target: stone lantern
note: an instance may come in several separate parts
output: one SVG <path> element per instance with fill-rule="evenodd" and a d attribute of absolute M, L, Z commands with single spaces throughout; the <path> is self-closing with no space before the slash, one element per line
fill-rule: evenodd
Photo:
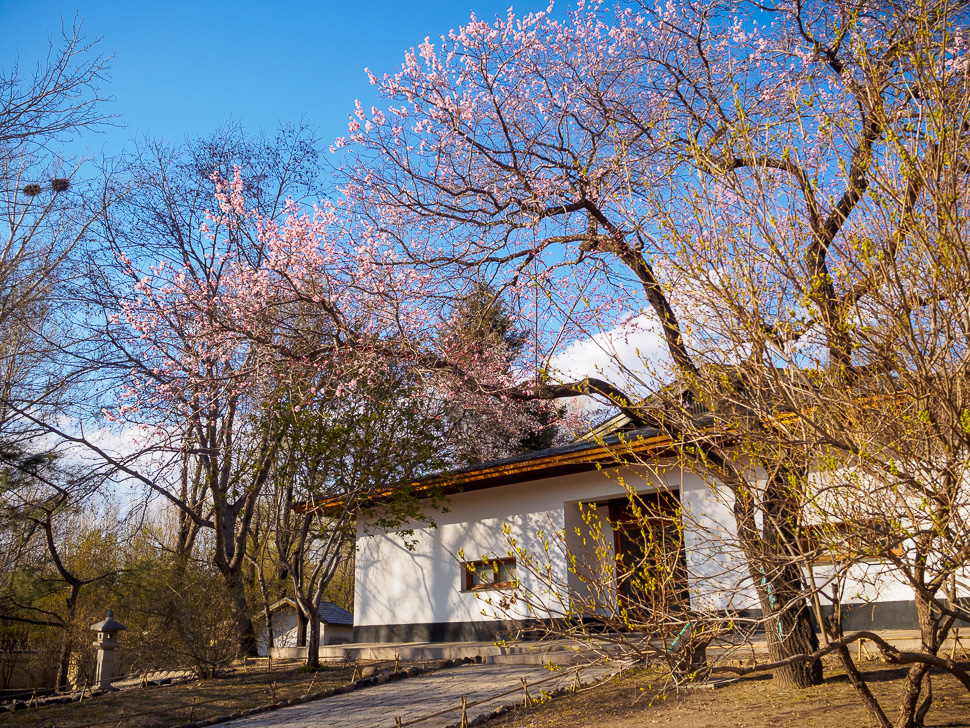
<path fill-rule="evenodd" d="M 113 610 L 108 609 L 106 620 L 92 625 L 91 629 L 97 632 L 96 640 L 93 644 L 97 649 L 97 660 L 95 678 L 94 682 L 96 687 L 103 690 L 109 689 L 111 679 L 114 675 L 115 650 L 119 647 L 120 643 L 116 638 L 117 633 L 127 628 L 114 620 Z"/>

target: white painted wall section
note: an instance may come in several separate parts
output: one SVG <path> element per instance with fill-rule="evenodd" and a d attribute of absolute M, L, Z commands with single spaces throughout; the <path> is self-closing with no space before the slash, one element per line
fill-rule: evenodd
<path fill-rule="evenodd" d="M 548 478 L 452 495 L 446 512 L 428 514 L 438 527 L 419 522 L 405 524 L 414 530 L 410 549 L 401 536 L 371 528 L 365 520 L 358 524 L 355 588 L 355 626 L 457 623 L 558 615 L 566 609 L 563 600 L 589 604 L 605 596 L 592 593 L 581 577 L 569 572 L 567 552 L 587 561 L 585 570 L 591 580 L 608 581 L 612 576 L 612 534 L 605 505 L 595 510 L 604 532 L 596 545 L 583 512 L 589 505 L 627 496 L 628 488 L 644 494 L 658 490 L 679 490 L 683 512 L 685 552 L 692 605 L 701 610 L 737 610 L 761 608 L 743 555 L 736 543 L 732 495 L 724 487 L 712 488 L 697 475 L 670 461 L 649 467 L 609 469 Z M 527 571 L 519 558 L 518 579 L 536 602 L 545 600 L 545 608 L 530 614 L 517 604 L 511 613 L 491 607 L 481 597 L 501 598 L 505 591 L 462 592 L 463 566 L 457 555 L 463 550 L 465 561 L 502 558 L 518 547 L 546 561 L 546 540 L 553 588 Z M 884 561 L 853 567 L 844 595 L 847 603 L 912 600 L 913 592 Z M 834 567 L 818 566 L 815 573 L 822 582 Z"/>
<path fill-rule="evenodd" d="M 660 468 L 656 473 L 623 468 L 556 477 L 451 495 L 447 513 L 428 513 L 438 526 L 433 529 L 422 523 L 406 524 L 414 529 L 413 550 L 409 550 L 401 536 L 371 528 L 367 522 L 358 523 L 355 602 L 355 626 L 468 622 L 502 619 L 506 615 L 490 607 L 473 592 L 462 592 L 462 566 L 457 555 L 462 549 L 466 560 L 505 557 L 512 546 L 502 527 L 507 525 L 516 546 L 534 554 L 545 554 L 544 537 L 550 538 L 552 580 L 561 585 L 576 585 L 576 577 L 569 575 L 562 540 L 553 536 L 565 533 L 571 547 L 575 545 L 575 529 L 582 524 L 578 503 L 600 502 L 626 496 L 628 487 L 643 493 L 680 485 L 681 469 Z M 559 594 L 547 594 L 546 613 L 511 615 L 542 618 L 563 610 L 562 598 L 568 599 L 568 589 Z M 519 578 L 525 588 L 537 595 L 544 594 L 546 586 L 519 565 Z M 707 486 L 694 475 L 685 475 L 694 490 L 707 490 Z M 498 596 L 495 591 L 481 594 Z"/>

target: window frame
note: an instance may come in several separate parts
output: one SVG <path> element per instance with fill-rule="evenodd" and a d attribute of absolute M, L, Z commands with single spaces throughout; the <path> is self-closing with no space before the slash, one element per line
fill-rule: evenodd
<path fill-rule="evenodd" d="M 875 554 L 864 553 L 864 549 L 853 536 L 854 530 L 867 528 L 868 521 L 860 519 L 835 522 L 836 523 L 807 525 L 802 527 L 801 546 L 803 552 L 815 555 L 810 557 L 810 564 L 820 566 L 856 563 L 872 563 L 890 560 L 890 556 L 902 557 L 903 549 L 901 542 L 891 546 L 887 543 L 885 547 Z M 842 548 L 833 548 L 834 543 L 825 544 L 825 540 L 831 540 L 834 535 L 844 536 L 845 540 Z"/>
<path fill-rule="evenodd" d="M 514 589 L 518 587 L 519 582 L 517 576 L 517 563 L 515 557 L 503 557 L 499 558 L 462 562 L 462 592 L 473 592 Z M 509 565 L 516 567 L 516 578 L 511 581 L 498 581 L 500 568 Z M 474 573 L 482 573 L 486 570 L 490 570 L 492 578 L 487 583 L 473 584 L 472 582 Z"/>

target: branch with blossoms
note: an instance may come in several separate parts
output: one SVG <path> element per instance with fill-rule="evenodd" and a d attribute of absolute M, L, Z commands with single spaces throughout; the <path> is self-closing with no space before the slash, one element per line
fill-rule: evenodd
<path fill-rule="evenodd" d="M 390 362 L 412 366 L 435 378 L 431 386 L 470 396 L 528 401 L 588 395 L 602 397 L 633 412 L 630 396 L 604 380 L 590 377 L 570 384 L 525 384 L 502 372 L 495 353 L 443 335 L 447 309 L 432 310 L 427 287 L 432 277 L 400 264 L 402 260 L 374 228 L 350 229 L 342 219 L 339 204 L 323 203 L 307 213 L 291 203 L 282 222 L 265 220 L 246 208 L 239 171 L 232 182 L 214 179 L 219 209 L 210 216 L 211 229 L 248 227 L 261 246 L 262 257 L 259 264 L 229 249 L 218 262 L 223 272 L 217 286 L 187 269 L 160 264 L 140 272 L 128 258 L 120 258 L 129 276 L 138 281 L 135 287 L 138 296 L 123 301 L 112 322 L 127 325 L 145 348 L 145 365 L 132 375 L 137 379 L 123 395 L 135 402 L 106 413 L 116 419 L 132 419 L 141 392 L 150 390 L 155 404 L 168 402 L 186 412 L 206 408 L 207 398 L 236 397 L 259 385 L 259 376 L 290 376 L 298 369 L 343 371 L 347 377 Z"/>

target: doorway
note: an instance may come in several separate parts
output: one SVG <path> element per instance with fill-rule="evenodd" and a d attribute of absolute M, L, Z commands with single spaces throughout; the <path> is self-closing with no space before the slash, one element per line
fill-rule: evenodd
<path fill-rule="evenodd" d="M 657 492 L 648 494 L 639 494 L 609 501 L 609 519 L 613 530 L 616 561 L 616 586 L 618 603 L 624 608 L 633 622 L 646 622 L 666 614 L 683 612 L 689 608 L 689 594 L 679 496 L 678 492 Z"/>

